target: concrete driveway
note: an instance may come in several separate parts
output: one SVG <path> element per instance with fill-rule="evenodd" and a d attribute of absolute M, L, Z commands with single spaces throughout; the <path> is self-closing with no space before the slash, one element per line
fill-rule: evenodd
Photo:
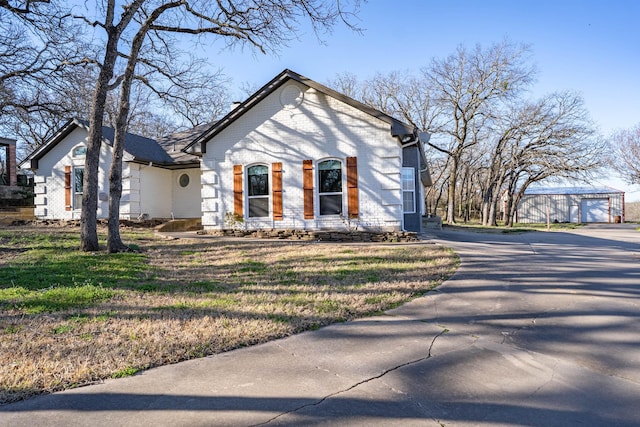
<path fill-rule="evenodd" d="M 437 290 L 406 305 L 376 317 L 336 325 L 273 342 L 214 356 L 150 370 L 138 375 L 0 407 L 0 426 L 116 426 L 311 425 L 494 426 L 501 425 L 534 426 L 640 426 L 640 234 L 625 226 L 599 226 L 568 232 L 509 234 L 480 234 L 464 232 L 438 232 L 436 242 L 456 248 L 463 262 L 457 274 Z"/>

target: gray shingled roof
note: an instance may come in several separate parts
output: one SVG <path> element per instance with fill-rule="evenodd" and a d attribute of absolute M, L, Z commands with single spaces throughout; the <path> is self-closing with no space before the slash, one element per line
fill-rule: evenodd
<path fill-rule="evenodd" d="M 156 140 L 129 133 L 127 133 L 125 137 L 125 152 L 133 156 L 133 161 L 144 162 L 151 162 L 162 165 L 167 165 L 173 162 L 173 160 L 165 150 L 160 146 Z M 109 127 L 102 127 L 102 135 L 109 145 L 113 145 L 114 135 L 114 129 Z"/>
<path fill-rule="evenodd" d="M 161 138 L 157 141 L 164 151 L 177 163 L 192 162 L 197 158 L 192 154 L 188 154 L 182 150 L 195 141 L 203 132 L 212 127 L 216 123 L 207 123 L 193 128 L 177 132 Z"/>
<path fill-rule="evenodd" d="M 125 137 L 125 152 L 130 156 L 132 161 L 143 163 L 153 163 L 159 166 L 169 168 L 176 168 L 199 165 L 198 157 L 192 154 L 188 154 L 180 150 L 191 142 L 205 129 L 211 126 L 211 124 L 205 125 L 170 135 L 158 141 L 131 133 L 127 133 Z M 32 168 L 37 169 L 38 160 L 54 147 L 58 143 L 78 127 L 89 130 L 89 122 L 84 120 L 72 119 L 65 124 L 56 135 L 29 155 L 22 163 L 30 162 Z M 102 128 L 102 137 L 109 145 L 113 145 L 114 135 L 114 129 L 106 126 Z"/>

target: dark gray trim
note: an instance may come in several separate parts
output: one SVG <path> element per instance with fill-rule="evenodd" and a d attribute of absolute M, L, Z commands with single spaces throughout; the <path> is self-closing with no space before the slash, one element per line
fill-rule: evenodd
<path fill-rule="evenodd" d="M 18 165 L 21 166 L 28 162 L 30 165 L 29 169 L 38 169 L 38 161 L 60 142 L 63 139 L 67 136 L 81 124 L 77 119 L 71 119 L 64 124 L 59 131 L 46 142 L 31 153 Z"/>
<path fill-rule="evenodd" d="M 410 168 L 414 168 L 414 199 L 415 213 L 405 213 L 403 208 L 403 222 L 405 231 L 422 232 L 421 199 L 422 196 L 420 174 L 421 157 L 420 150 L 420 143 L 416 144 L 404 146 L 402 151 L 403 155 L 402 163 L 402 167 Z"/>

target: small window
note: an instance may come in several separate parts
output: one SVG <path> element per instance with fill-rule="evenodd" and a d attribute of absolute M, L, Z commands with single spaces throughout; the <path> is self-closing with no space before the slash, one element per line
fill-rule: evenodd
<path fill-rule="evenodd" d="M 73 167 L 73 209 L 81 209 L 82 205 L 83 187 L 84 167 Z"/>
<path fill-rule="evenodd" d="M 269 191 L 268 168 L 266 165 L 256 165 L 249 167 L 247 170 L 248 202 L 248 217 L 269 217 Z"/>
<path fill-rule="evenodd" d="M 178 181 L 180 187 L 184 188 L 188 186 L 190 182 L 190 178 L 188 174 L 184 173 L 179 176 Z"/>
<path fill-rule="evenodd" d="M 73 149 L 72 154 L 73 157 L 82 157 L 86 155 L 86 146 L 78 146 Z"/>
<path fill-rule="evenodd" d="M 415 192 L 415 168 L 402 168 L 401 179 L 402 177 L 402 187 L 403 205 L 403 209 L 404 213 L 416 213 Z"/>
<path fill-rule="evenodd" d="M 342 162 L 338 160 L 329 160 L 318 163 L 319 194 L 319 215 L 338 215 L 342 214 L 343 197 L 342 192 Z"/>

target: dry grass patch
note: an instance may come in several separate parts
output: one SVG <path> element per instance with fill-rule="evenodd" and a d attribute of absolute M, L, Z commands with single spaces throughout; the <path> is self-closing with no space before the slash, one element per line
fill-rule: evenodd
<path fill-rule="evenodd" d="M 368 315 L 396 306 L 428 291 L 452 274 L 459 261 L 453 252 L 435 245 L 415 244 L 348 245 L 343 244 L 213 239 L 164 241 L 147 232 L 129 230 L 125 239 L 142 248 L 139 253 L 107 255 L 80 253 L 77 230 L 50 228 L 6 228 L 0 231 L 0 403 L 15 401 L 35 394 L 60 390 L 109 378 L 132 375 L 139 370 L 221 352 L 270 340 L 331 323 Z"/>

